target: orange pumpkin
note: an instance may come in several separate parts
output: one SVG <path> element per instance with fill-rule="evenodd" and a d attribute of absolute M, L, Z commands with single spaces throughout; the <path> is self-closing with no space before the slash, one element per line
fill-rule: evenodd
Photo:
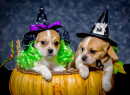
<path fill-rule="evenodd" d="M 91 71 L 89 76 L 86 80 L 82 79 L 78 73 L 78 70 L 76 69 L 70 71 L 66 71 L 52 72 L 53 76 L 51 81 L 45 81 L 42 77 L 42 76 L 37 73 L 33 71 L 29 71 L 21 69 L 18 65 L 13 71 L 11 75 L 10 80 L 9 87 L 11 95 L 105 95 L 105 93 L 103 89 L 102 88 L 102 74 L 103 72 L 101 70 Z M 112 78 L 112 83 L 114 86 L 114 78 Z"/>

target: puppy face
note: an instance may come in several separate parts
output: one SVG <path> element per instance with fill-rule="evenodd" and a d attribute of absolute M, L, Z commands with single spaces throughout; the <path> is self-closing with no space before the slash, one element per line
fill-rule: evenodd
<path fill-rule="evenodd" d="M 108 43 L 110 42 L 107 42 L 101 39 L 94 37 L 87 37 L 80 43 L 79 48 L 79 54 L 81 55 L 81 59 L 83 63 L 87 64 L 91 64 L 95 62 L 97 60 L 103 58 L 106 54 L 110 44 Z"/>
<path fill-rule="evenodd" d="M 52 30 L 46 30 L 41 32 L 37 35 L 37 36 L 36 40 L 34 44 L 34 46 L 43 57 L 47 58 L 51 58 L 55 56 L 56 55 L 57 55 L 58 50 L 59 52 L 60 46 L 60 37 L 58 33 L 56 31 Z"/>

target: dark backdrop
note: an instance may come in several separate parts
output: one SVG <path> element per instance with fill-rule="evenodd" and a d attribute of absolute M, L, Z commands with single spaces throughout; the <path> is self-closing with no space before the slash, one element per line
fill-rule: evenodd
<path fill-rule="evenodd" d="M 61 21 L 61 24 L 67 28 L 69 32 L 71 39 L 71 46 L 75 52 L 79 43 L 82 39 L 76 37 L 76 33 L 83 32 L 87 32 L 88 34 L 94 24 L 105 9 L 107 8 L 109 9 L 109 13 L 108 20 L 110 38 L 118 43 L 118 52 L 117 54 L 120 60 L 126 64 L 129 64 L 130 60 L 130 8 L 130 0 L 1 0 L 0 3 L 0 63 L 1 63 L 8 58 L 11 52 L 10 46 L 10 42 L 13 40 L 15 46 L 15 41 L 20 39 L 21 40 L 24 34 L 29 31 L 29 29 L 30 25 L 35 24 L 39 8 L 42 5 L 44 8 L 48 18 L 49 22 L 52 23 L 56 21 Z M 8 70 L 12 70 L 15 66 L 16 62 L 15 60 L 9 62 L 4 65 Z"/>

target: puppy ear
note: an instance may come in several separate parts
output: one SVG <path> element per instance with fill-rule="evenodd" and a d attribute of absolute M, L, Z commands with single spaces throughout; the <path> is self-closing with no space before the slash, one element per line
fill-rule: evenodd
<path fill-rule="evenodd" d="M 115 52 L 112 47 L 113 46 L 110 46 L 107 52 L 109 56 L 110 56 L 115 59 L 119 59 L 118 58 Z"/>

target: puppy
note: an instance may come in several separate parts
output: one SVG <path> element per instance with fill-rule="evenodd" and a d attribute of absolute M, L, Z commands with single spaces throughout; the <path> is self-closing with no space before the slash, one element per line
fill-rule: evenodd
<path fill-rule="evenodd" d="M 57 71 L 59 71 L 66 70 L 66 69 L 60 66 L 56 63 L 52 61 L 53 57 L 56 56 L 59 50 L 61 45 L 60 42 L 60 36 L 56 31 L 52 30 L 46 30 L 41 32 L 37 35 L 36 40 L 34 44 L 34 47 L 38 50 L 39 54 L 42 55 L 42 56 L 41 60 L 37 61 L 34 62 L 34 67 L 31 69 L 37 72 L 42 75 L 44 79 L 49 81 L 50 80 L 52 79 L 52 75 L 50 70 Z"/>
<path fill-rule="evenodd" d="M 111 80 L 113 72 L 113 69 L 112 58 L 117 59 L 118 59 L 118 58 L 109 42 L 103 40 L 99 38 L 95 37 L 87 36 L 89 37 L 87 37 L 81 42 L 80 43 L 77 50 L 75 54 L 75 57 L 71 64 L 68 65 L 74 68 L 75 66 L 78 70 L 79 68 L 79 73 L 82 78 L 85 79 L 89 76 L 89 67 L 94 67 L 99 69 L 96 65 L 97 60 L 100 60 L 103 65 L 103 70 L 102 85 L 103 89 L 107 92 L 110 91 L 111 87 L 112 89 Z"/>

